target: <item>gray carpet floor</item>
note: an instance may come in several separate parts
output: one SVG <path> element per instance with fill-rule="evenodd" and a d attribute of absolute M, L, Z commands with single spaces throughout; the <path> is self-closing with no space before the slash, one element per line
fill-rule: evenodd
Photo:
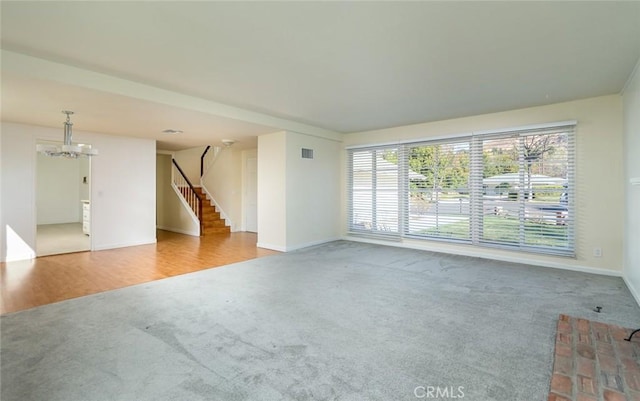
<path fill-rule="evenodd" d="M 340 241 L 286 254 L 276 255 L 53 304 L 1 317 L 1 401 L 150 400 L 417 400 L 430 386 L 467 400 L 546 401 L 552 367 L 556 320 L 560 313 L 631 327 L 640 325 L 640 309 L 620 278 L 601 276 L 435 253 Z M 603 306 L 602 314 L 591 311 L 597 305 Z"/>

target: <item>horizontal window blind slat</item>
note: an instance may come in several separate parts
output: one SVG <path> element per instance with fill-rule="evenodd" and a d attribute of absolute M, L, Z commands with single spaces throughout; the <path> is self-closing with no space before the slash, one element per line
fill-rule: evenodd
<path fill-rule="evenodd" d="M 468 242 L 478 245 L 562 255 L 572 255 L 575 242 L 575 174 L 574 125 L 560 126 L 544 126 L 527 129 L 461 137 L 442 140 L 348 149 L 348 170 L 349 232 Z"/>

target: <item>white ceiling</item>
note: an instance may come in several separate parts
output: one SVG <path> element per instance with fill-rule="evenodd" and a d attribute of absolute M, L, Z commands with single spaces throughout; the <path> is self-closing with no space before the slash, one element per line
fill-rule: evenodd
<path fill-rule="evenodd" d="M 215 143 L 226 137 L 255 144 L 255 136 L 281 129 L 353 132 L 494 112 L 620 92 L 640 57 L 640 2 L 140 2 L 1 2 L 2 49 L 78 68 L 42 75 L 19 65 L 2 71 L 2 120 L 61 127 L 63 109 L 75 110 L 74 128 L 121 135 L 149 137 L 161 140 L 158 148 L 175 149 Z M 81 79 L 78 71 L 105 74 L 113 80 Z M 169 127 L 184 130 L 184 135 L 167 137 L 158 132 Z M 146 89 L 116 90 L 125 82 L 143 84 Z M 149 87 L 162 89 L 162 96 L 150 95 Z"/>

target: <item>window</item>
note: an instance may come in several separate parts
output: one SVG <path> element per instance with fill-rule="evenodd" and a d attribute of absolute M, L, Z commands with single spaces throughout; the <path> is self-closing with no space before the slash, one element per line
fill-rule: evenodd
<path fill-rule="evenodd" d="M 570 256 L 574 254 L 575 199 L 574 194 L 574 123 L 540 128 L 497 133 L 477 134 L 450 140 L 418 142 L 398 145 L 348 149 L 349 163 L 349 231 L 354 234 L 364 234 L 388 237 L 404 237 L 443 240 L 527 251 Z"/>
<path fill-rule="evenodd" d="M 349 183 L 350 187 L 349 210 L 350 230 L 354 232 L 374 234 L 388 236 L 400 234 L 399 225 L 400 220 L 399 211 L 399 199 L 400 179 L 397 147 L 354 150 L 350 154 L 350 166 Z"/>
<path fill-rule="evenodd" d="M 407 199 L 405 213 L 407 223 L 405 233 L 412 236 L 464 240 L 470 240 L 470 206 L 469 189 L 470 165 L 469 140 L 449 143 L 443 143 L 406 145 L 405 150 L 407 157 L 408 176 Z"/>

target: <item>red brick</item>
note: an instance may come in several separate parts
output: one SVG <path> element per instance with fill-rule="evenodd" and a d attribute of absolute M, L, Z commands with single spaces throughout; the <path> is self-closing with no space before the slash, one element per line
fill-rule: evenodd
<path fill-rule="evenodd" d="M 572 328 L 570 323 L 565 321 L 559 321 L 557 327 L 558 332 L 566 333 L 570 333 L 572 332 Z"/>
<path fill-rule="evenodd" d="M 627 390 L 627 396 L 629 399 L 629 401 L 640 401 L 640 392 L 630 391 L 632 390 Z"/>
<path fill-rule="evenodd" d="M 640 332 L 634 334 L 630 341 L 632 343 L 640 344 Z M 629 329 L 629 335 L 635 331 L 635 329 Z M 628 336 L 627 337 L 628 339 Z"/>
<path fill-rule="evenodd" d="M 609 390 L 604 390 L 604 401 L 627 401 L 626 397 L 622 394 L 621 393 Z"/>
<path fill-rule="evenodd" d="M 616 346 L 621 357 L 635 358 L 639 355 L 637 346 L 635 344 L 623 340 L 623 341 L 616 342 Z"/>
<path fill-rule="evenodd" d="M 624 339 L 628 337 L 631 332 L 631 330 L 625 329 L 621 327 L 617 326 L 611 326 L 609 332 L 610 330 L 611 335 L 614 339 L 619 341 Z"/>
<path fill-rule="evenodd" d="M 596 340 L 597 341 L 609 343 L 611 342 L 611 340 L 610 336 L 607 331 L 599 330 L 593 332 L 593 334 Z"/>
<path fill-rule="evenodd" d="M 560 321 L 569 322 L 571 321 L 571 317 L 567 315 L 563 314 L 560 314 L 558 320 Z"/>
<path fill-rule="evenodd" d="M 624 385 L 623 387 L 622 377 L 616 374 L 612 374 L 604 371 L 600 371 L 600 376 L 602 380 L 602 385 L 610 389 L 616 390 L 621 392 L 624 391 Z"/>
<path fill-rule="evenodd" d="M 594 379 L 582 376 L 577 376 L 577 385 L 578 391 L 592 395 L 596 395 L 596 388 L 597 384 L 594 381 Z"/>
<path fill-rule="evenodd" d="M 584 319 L 577 319 L 577 329 L 579 332 L 588 333 L 590 329 L 589 321 Z"/>
<path fill-rule="evenodd" d="M 595 365 L 593 360 L 585 359 L 587 358 L 577 357 L 576 360 L 576 368 L 577 374 L 588 377 L 595 377 Z"/>
<path fill-rule="evenodd" d="M 548 401 L 573 401 L 569 398 L 567 398 L 558 394 L 552 393 L 550 393 L 548 399 Z"/>
<path fill-rule="evenodd" d="M 598 354 L 611 355 L 615 355 L 614 347 L 611 343 L 607 343 L 598 341 L 596 341 L 596 351 Z"/>
<path fill-rule="evenodd" d="M 624 376 L 625 378 L 626 383 L 628 387 L 636 391 L 640 391 L 640 375 L 634 372 L 626 372 Z"/>
<path fill-rule="evenodd" d="M 556 356 L 554 364 L 554 368 L 553 372 L 568 375 L 573 375 L 573 367 L 572 358 L 568 357 L 560 356 Z"/>
<path fill-rule="evenodd" d="M 623 341 L 632 330 L 617 326 L 560 315 L 557 326 L 553 372 L 548 401 L 640 401 L 640 334 L 631 342 Z"/>
<path fill-rule="evenodd" d="M 604 323 L 592 321 L 591 324 L 593 330 L 602 331 L 606 332 L 607 330 L 608 332 L 609 325 L 608 325 Z"/>
<path fill-rule="evenodd" d="M 551 391 L 559 394 L 572 395 L 572 378 L 564 375 L 557 374 L 553 374 L 551 381 Z"/>
<path fill-rule="evenodd" d="M 556 344 L 555 354 L 559 356 L 568 357 L 572 357 L 572 348 L 562 344 L 558 344 L 557 346 Z"/>
<path fill-rule="evenodd" d="M 579 333 L 577 339 L 578 343 L 587 344 L 587 345 L 591 344 L 591 339 L 589 334 Z"/>
<path fill-rule="evenodd" d="M 593 347 L 589 345 L 583 344 L 578 344 L 576 350 L 578 354 L 579 355 L 585 358 L 590 359 L 594 359 L 595 357 L 595 353 Z"/>
<path fill-rule="evenodd" d="M 617 361 L 615 357 L 609 355 L 603 354 L 599 354 L 597 359 L 601 370 L 611 374 L 617 374 L 619 370 Z"/>
<path fill-rule="evenodd" d="M 633 372 L 640 373 L 640 367 L 635 359 L 631 359 L 626 357 L 623 357 L 621 361 L 624 368 L 627 372 Z"/>
<path fill-rule="evenodd" d="M 571 346 L 572 342 L 572 335 L 567 333 L 563 333 L 559 332 L 556 337 L 556 344 L 560 343 L 566 345 Z"/>

